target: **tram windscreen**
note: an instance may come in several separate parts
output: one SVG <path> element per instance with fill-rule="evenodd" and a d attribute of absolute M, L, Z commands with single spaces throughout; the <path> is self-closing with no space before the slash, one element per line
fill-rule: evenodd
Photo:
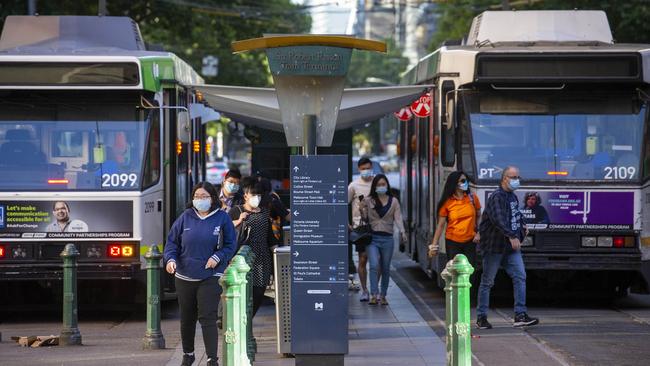
<path fill-rule="evenodd" d="M 465 106 L 469 120 L 462 123 L 470 123 L 478 178 L 488 180 L 499 179 L 503 168 L 509 165 L 516 165 L 520 170 L 521 176 L 528 180 L 570 180 L 635 181 L 639 179 L 646 107 L 629 95 L 620 98 L 614 97 L 599 99 L 592 95 L 588 98 L 577 98 L 557 96 L 543 97 L 533 96 L 529 98 L 521 94 L 515 97 L 502 96 L 468 97 Z"/>
<path fill-rule="evenodd" d="M 37 106 L 25 104 L 4 106 L 0 114 L 0 191 L 50 190 L 140 190 L 143 159 L 149 123 L 143 113 L 137 112 L 134 105 L 83 105 Z"/>

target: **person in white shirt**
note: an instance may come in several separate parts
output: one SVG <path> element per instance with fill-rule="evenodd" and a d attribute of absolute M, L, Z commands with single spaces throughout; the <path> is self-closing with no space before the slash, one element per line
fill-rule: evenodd
<path fill-rule="evenodd" d="M 358 160 L 358 169 L 360 173 L 360 177 L 349 184 L 348 189 L 348 201 L 351 206 L 352 216 L 352 220 L 350 236 L 350 241 L 353 242 L 358 238 L 358 234 L 353 230 L 360 226 L 361 222 L 361 214 L 359 209 L 359 205 L 362 199 L 369 196 L 373 177 L 373 166 L 371 160 L 365 157 Z M 366 252 L 366 243 L 356 243 L 355 245 L 359 260 L 358 267 L 358 273 L 362 291 L 360 301 L 364 302 L 369 300 L 369 295 L 367 285 L 367 268 L 368 258 Z M 351 247 L 350 250 L 350 258 L 351 256 Z"/>

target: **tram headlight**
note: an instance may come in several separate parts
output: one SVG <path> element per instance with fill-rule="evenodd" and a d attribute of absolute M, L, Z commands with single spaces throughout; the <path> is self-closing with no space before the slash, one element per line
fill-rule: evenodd
<path fill-rule="evenodd" d="M 101 256 L 101 249 L 98 247 L 96 246 L 92 246 L 87 248 L 87 257 L 90 258 L 100 258 Z"/>
<path fill-rule="evenodd" d="M 584 237 L 582 237 L 582 241 L 581 246 L 584 247 L 596 247 L 597 245 L 597 239 L 596 237 L 586 236 Z"/>
<path fill-rule="evenodd" d="M 27 250 L 19 246 L 12 249 L 12 257 L 15 259 L 23 259 L 27 257 Z"/>
<path fill-rule="evenodd" d="M 0 259 L 3 259 L 5 257 L 6 253 L 6 247 L 4 245 L 0 245 Z"/>
<path fill-rule="evenodd" d="M 600 247 L 612 247 L 613 245 L 613 238 L 609 236 L 600 236 L 598 237 L 597 246 Z"/>

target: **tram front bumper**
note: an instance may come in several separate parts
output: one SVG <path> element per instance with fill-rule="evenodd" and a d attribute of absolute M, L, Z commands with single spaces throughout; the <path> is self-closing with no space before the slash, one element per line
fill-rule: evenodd
<path fill-rule="evenodd" d="M 0 265 L 0 281 L 33 280 L 63 280 L 63 271 L 61 263 L 21 263 L 19 264 L 4 264 Z M 77 268 L 77 278 L 81 280 L 91 279 L 94 280 L 118 280 L 122 279 L 126 280 L 135 278 L 140 271 L 141 262 L 120 262 L 118 263 L 78 263 Z"/>
<path fill-rule="evenodd" d="M 600 253 L 596 254 L 578 253 L 540 253 L 524 252 L 524 261 L 527 270 L 592 270 L 601 271 L 605 270 L 616 271 L 640 271 L 642 266 L 641 253 L 624 253 L 610 254 Z"/>

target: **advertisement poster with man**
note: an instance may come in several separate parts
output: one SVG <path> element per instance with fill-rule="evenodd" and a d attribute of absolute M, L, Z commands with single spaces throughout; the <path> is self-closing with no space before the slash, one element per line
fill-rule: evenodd
<path fill-rule="evenodd" d="M 0 201 L 0 238 L 131 238 L 133 234 L 133 203 L 129 201 L 74 201 L 57 200 L 53 201 Z"/>
<path fill-rule="evenodd" d="M 529 229 L 568 230 L 634 230 L 634 192 L 628 191 L 611 192 L 595 191 L 535 191 L 523 189 L 515 192 L 519 200 L 520 206 L 519 208 Z M 486 200 L 491 192 L 486 192 Z"/>

